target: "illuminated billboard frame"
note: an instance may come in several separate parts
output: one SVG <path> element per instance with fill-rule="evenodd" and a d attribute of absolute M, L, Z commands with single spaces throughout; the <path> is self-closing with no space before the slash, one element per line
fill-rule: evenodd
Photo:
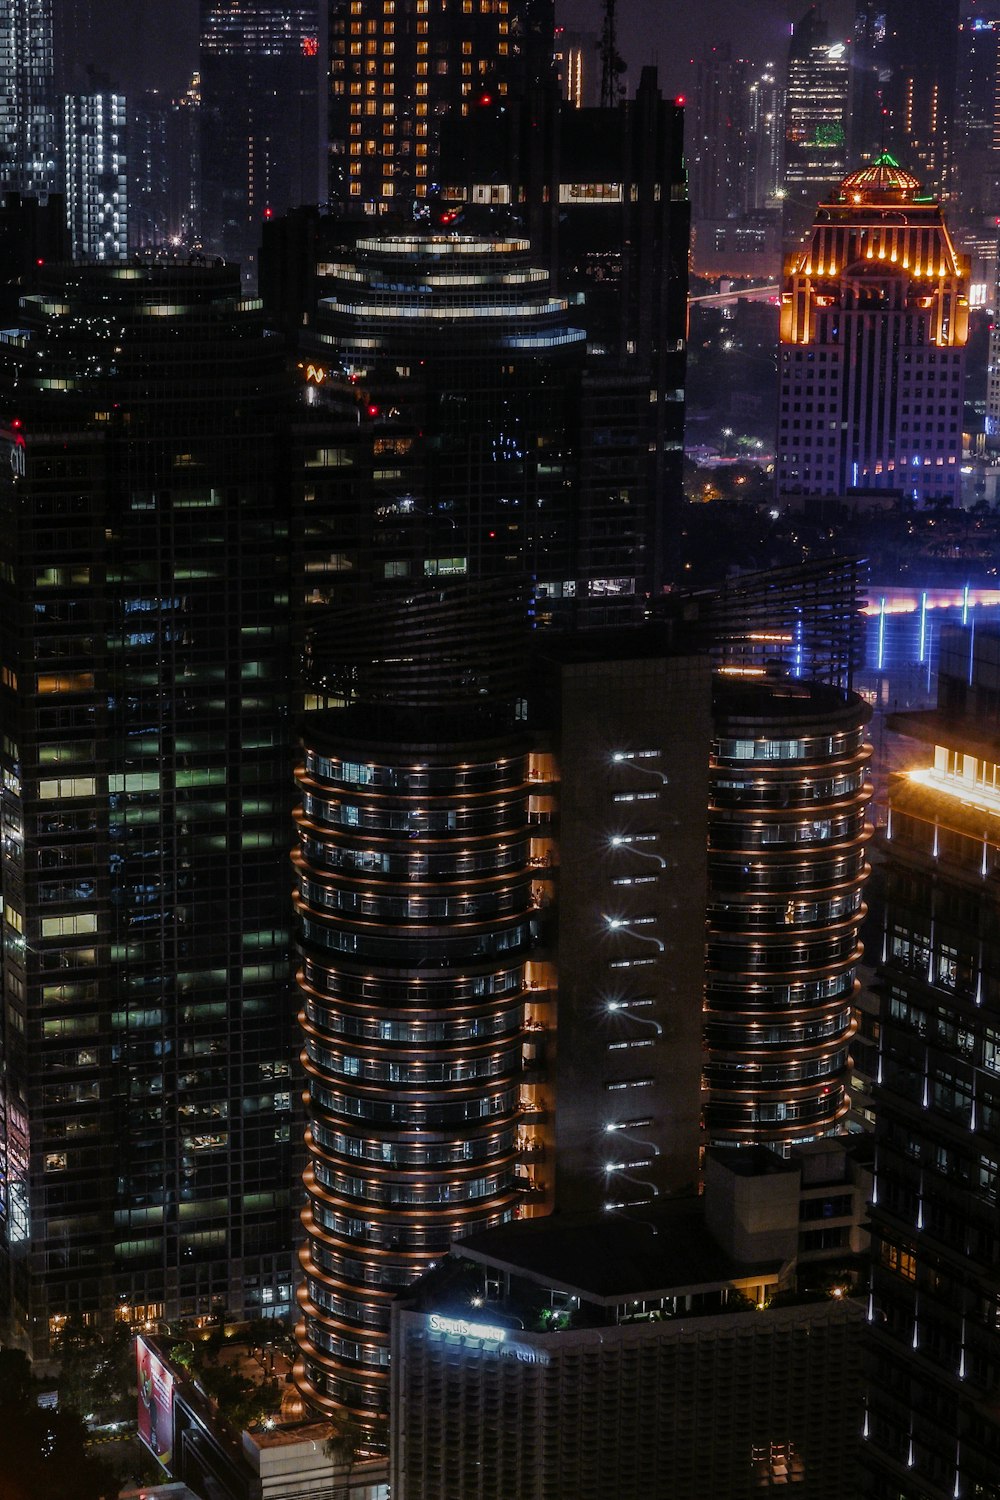
<path fill-rule="evenodd" d="M 173 1373 L 140 1335 L 136 1340 L 138 1438 L 168 1473 L 173 1443 L 175 1377 Z"/>

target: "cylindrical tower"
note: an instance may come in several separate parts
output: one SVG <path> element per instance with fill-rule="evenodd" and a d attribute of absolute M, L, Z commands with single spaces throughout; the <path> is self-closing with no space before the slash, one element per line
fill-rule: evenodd
<path fill-rule="evenodd" d="M 866 767 L 871 751 L 865 740 L 866 705 L 857 695 L 826 686 L 783 679 L 737 678 L 719 674 L 710 773 L 708 934 L 705 1017 L 706 1132 L 709 1143 L 788 1145 L 836 1132 L 848 1108 L 847 1083 L 856 991 L 868 839 Z"/>
<path fill-rule="evenodd" d="M 349 1409 L 364 1421 L 385 1412 L 388 1392 L 389 1306 L 394 1295 L 446 1253 L 452 1240 L 513 1218 L 519 1191 L 515 1179 L 524 1029 L 525 967 L 532 927 L 527 745 L 516 733 L 461 740 L 459 727 L 420 716 L 420 731 L 404 733 L 397 715 L 350 708 L 311 716 L 298 779 L 301 794 L 296 855 L 302 965 L 299 975 L 308 1121 L 305 1226 L 297 1382 L 309 1406 L 323 1410 Z"/>

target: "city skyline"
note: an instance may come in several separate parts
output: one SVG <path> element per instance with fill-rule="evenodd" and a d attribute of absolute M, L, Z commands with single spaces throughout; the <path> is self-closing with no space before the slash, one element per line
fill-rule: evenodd
<path fill-rule="evenodd" d="M 728 40 L 757 61 L 786 48 L 789 25 L 808 7 L 804 0 L 763 0 L 755 5 L 752 30 L 746 26 L 746 6 L 739 0 L 688 0 L 670 7 L 669 19 L 660 0 L 623 0 L 619 7 L 620 48 L 628 63 L 633 87 L 642 65 L 652 62 L 659 67 L 664 88 L 682 93 L 691 86 L 690 59 L 699 48 Z M 119 0 L 87 0 L 92 56 L 84 59 L 111 74 L 114 85 L 132 93 L 154 88 L 177 94 L 186 86 L 197 64 L 198 0 L 175 0 L 165 26 L 163 8 L 154 0 L 132 0 L 124 13 Z M 556 24 L 574 29 L 600 30 L 601 0 L 557 0 Z M 834 9 L 845 10 L 843 0 Z"/>

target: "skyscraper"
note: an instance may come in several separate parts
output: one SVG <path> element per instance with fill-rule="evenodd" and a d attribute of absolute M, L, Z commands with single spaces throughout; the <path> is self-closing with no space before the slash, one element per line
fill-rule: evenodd
<path fill-rule="evenodd" d="M 848 176 L 819 206 L 811 241 L 786 261 L 781 317 L 780 403 L 777 474 L 779 492 L 843 495 L 850 488 L 890 489 L 924 502 L 934 498 L 955 499 L 959 494 L 965 358 L 969 326 L 969 267 L 955 251 L 939 201 L 923 193 L 919 182 L 886 153 L 868 167 Z"/>
<path fill-rule="evenodd" d="M 528 241 L 498 236 L 420 233 L 362 238 L 328 266 L 327 291 L 316 312 L 317 354 L 328 354 L 334 367 L 323 389 L 331 400 L 349 399 L 361 415 L 358 443 L 366 448 L 370 479 L 351 527 L 359 547 L 335 587 L 341 601 L 348 593 L 365 602 L 373 586 L 405 591 L 417 579 L 439 577 L 536 579 L 541 611 L 558 619 L 577 608 L 578 544 L 593 532 L 579 504 L 579 411 L 584 333 L 572 325 L 567 299 L 554 295 L 547 274 L 532 263 Z M 615 539 L 594 537 L 587 568 L 634 604 L 635 581 L 607 579 L 608 566 L 599 566 Z"/>
<path fill-rule="evenodd" d="M 289 722 L 287 496 L 280 490 L 273 435 L 283 378 L 281 355 L 231 268 L 87 266 L 37 271 L 35 290 L 23 298 L 18 329 L 4 335 L 0 365 L 5 451 L 0 596 L 4 1066 L 1 1083 L 3 1211 L 0 1265 L 4 1336 L 43 1357 L 70 1316 L 97 1328 L 124 1321 L 288 1310 L 291 1288 L 291 1025 L 287 857 Z"/>
<path fill-rule="evenodd" d="M 655 67 L 643 68 L 636 95 L 609 108 L 550 111 L 551 96 L 536 110 L 481 108 L 448 135 L 442 154 L 443 192 L 451 211 L 460 213 L 462 204 L 516 205 L 542 263 L 554 266 L 561 291 L 582 296 L 574 315 L 587 332 L 589 377 L 592 381 L 595 445 L 603 448 L 583 470 L 605 512 L 603 535 L 622 534 L 623 504 L 634 514 L 638 494 L 646 515 L 638 526 L 651 592 L 658 595 L 677 570 L 676 536 L 682 480 L 690 207 L 687 200 L 683 107 L 663 97 Z"/>
<path fill-rule="evenodd" d="M 299 204 L 316 202 L 319 195 L 319 53 L 317 0 L 302 0 L 291 7 L 268 0 L 202 0 L 200 44 L 202 238 L 208 251 L 241 261 L 246 279 L 253 280 L 263 218 Z"/>
<path fill-rule="evenodd" d="M 0 189 L 17 191 L 27 196 L 44 197 L 58 187 L 57 123 L 54 74 L 52 0 L 2 0 L 0 7 Z"/>
<path fill-rule="evenodd" d="M 750 64 L 743 58 L 733 57 L 729 45 L 715 45 L 698 60 L 696 82 L 690 114 L 693 128 L 688 129 L 687 151 L 691 189 L 692 217 L 696 220 L 717 220 L 741 216 L 753 205 L 754 174 L 750 166 L 756 155 L 757 141 L 751 130 Z"/>
<path fill-rule="evenodd" d="M 789 48 L 785 113 L 785 185 L 790 198 L 812 205 L 818 194 L 838 180 L 847 168 L 847 133 L 849 113 L 850 61 L 849 42 L 832 31 L 820 4 L 813 4 L 794 28 Z"/>
<path fill-rule="evenodd" d="M 129 249 L 129 182 L 127 170 L 127 110 L 125 96 L 109 91 L 68 95 L 63 100 L 64 188 L 73 259 L 105 262 L 126 260 Z"/>
<path fill-rule="evenodd" d="M 771 680 L 722 673 L 716 685 L 710 789 L 705 1047 L 705 1127 L 709 1144 L 781 1146 L 839 1132 L 848 1108 L 847 1084 L 856 995 L 868 837 L 866 769 L 870 751 L 863 732 L 868 708 L 855 693 L 778 676 Z"/>
<path fill-rule="evenodd" d="M 960 0 L 887 0 L 882 9 L 885 17 L 884 66 L 886 77 L 884 96 L 888 111 L 886 144 L 898 155 L 912 162 L 930 188 L 942 194 L 948 187 L 949 144 L 954 132 L 960 9 Z"/>
<path fill-rule="evenodd" d="M 396 0 L 332 0 L 330 22 L 329 202 L 337 208 L 370 213 L 426 196 L 437 180 L 439 139 L 443 119 L 495 101 L 523 97 L 533 83 L 548 78 L 552 71 L 554 26 L 551 0 Z"/>
<path fill-rule="evenodd" d="M 297 1383 L 309 1403 L 323 1411 L 347 1406 L 368 1426 L 387 1408 L 390 1302 L 447 1251 L 453 1238 L 553 1209 L 623 1214 L 696 1181 L 699 1151 L 706 783 L 711 669 L 706 659 L 663 657 L 658 640 L 545 637 L 545 669 L 533 694 L 537 709 L 525 718 L 526 650 L 510 585 L 422 584 L 368 609 L 368 631 L 335 616 L 318 663 L 354 697 L 343 709 L 306 715 L 296 852 L 309 1149 Z"/>
<path fill-rule="evenodd" d="M 994 626 L 974 630 L 944 627 L 937 710 L 896 714 L 889 726 L 922 747 L 921 765 L 892 779 L 887 846 L 885 931 L 880 972 L 879 1070 L 876 1091 L 876 1175 L 872 1217 L 874 1267 L 869 1329 L 870 1359 L 864 1454 L 870 1473 L 866 1493 L 879 1500 L 900 1496 L 934 1500 L 990 1494 L 996 1488 L 996 1455 L 1000 1434 L 995 1395 L 1000 1354 L 997 1213 L 1000 1180 L 1000 955 L 997 950 L 997 879 L 1000 872 L 1000 636 Z"/>

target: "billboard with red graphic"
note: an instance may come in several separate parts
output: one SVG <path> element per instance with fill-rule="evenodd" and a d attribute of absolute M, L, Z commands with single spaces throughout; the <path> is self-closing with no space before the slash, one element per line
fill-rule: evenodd
<path fill-rule="evenodd" d="M 137 1379 L 138 1385 L 138 1436 L 160 1464 L 169 1470 L 173 1438 L 173 1413 L 174 1375 L 141 1335 L 136 1340 Z"/>

